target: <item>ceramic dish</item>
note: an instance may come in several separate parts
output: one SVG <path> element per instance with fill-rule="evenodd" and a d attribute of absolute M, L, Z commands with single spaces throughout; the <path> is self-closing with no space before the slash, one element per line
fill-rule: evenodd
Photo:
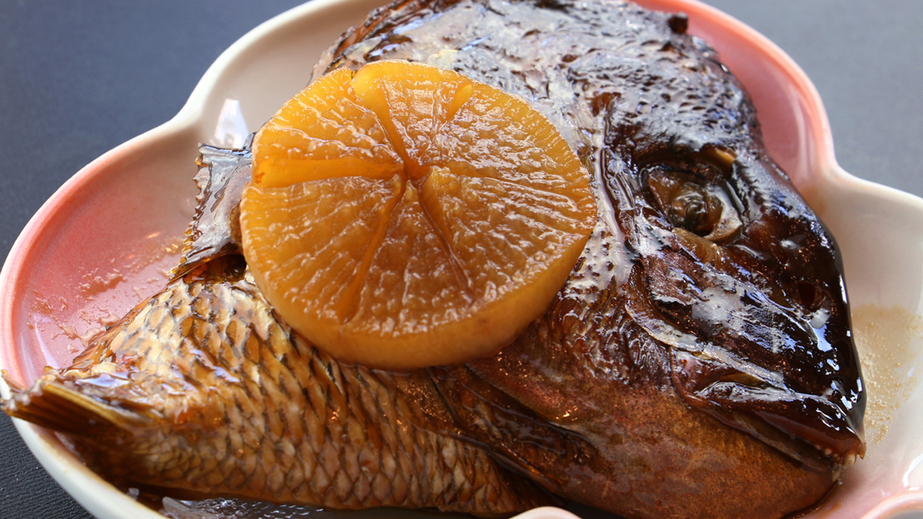
<path fill-rule="evenodd" d="M 77 173 L 35 215 L 12 248 L 0 278 L 0 365 L 20 381 L 31 382 L 46 364 L 66 365 L 76 352 L 74 344 L 164 285 L 164 272 L 176 261 L 179 243 L 192 213 L 197 142 L 215 143 L 219 115 L 227 99 L 239 100 L 242 117 L 255 128 L 310 80 L 312 65 L 329 43 L 382 0 L 313 0 L 254 29 L 222 54 L 197 85 L 185 106 L 172 120 L 110 151 Z M 845 477 L 842 484 L 812 517 L 896 517 L 923 510 L 923 413 L 923 377 L 912 377 L 923 368 L 923 199 L 853 178 L 836 164 L 826 115 L 816 90 L 800 69 L 775 45 L 742 24 L 708 6 L 689 0 L 647 0 L 640 3 L 650 8 L 688 13 L 691 32 L 708 40 L 754 97 L 769 148 L 837 237 L 843 253 L 855 324 L 870 393 L 867 421 L 868 453 Z M 99 517 L 161 518 L 89 471 L 66 449 L 54 434 L 16 420 L 18 430 L 48 472 L 91 513 Z M 529 519 L 574 518 L 569 512 L 539 508 L 520 517 Z"/>

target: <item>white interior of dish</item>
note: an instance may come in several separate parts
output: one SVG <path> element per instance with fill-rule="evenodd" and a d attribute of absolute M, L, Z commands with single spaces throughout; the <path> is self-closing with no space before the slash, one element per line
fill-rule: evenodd
<path fill-rule="evenodd" d="M 164 284 L 162 273 L 177 259 L 175 247 L 190 219 L 195 192 L 192 180 L 198 142 L 213 142 L 219 114 L 226 99 L 239 100 L 244 118 L 253 130 L 310 80 L 314 62 L 341 31 L 359 20 L 382 0 L 314 0 L 256 28 L 226 51 L 206 73 L 179 114 L 172 120 L 116 148 L 81 170 L 39 210 L 13 247 L 0 279 L 0 290 L 5 303 L 0 312 L 1 365 L 19 379 L 32 380 L 46 362 L 62 364 L 74 355 L 75 336 L 87 334 L 108 315 L 119 315 Z M 848 286 L 857 321 L 898 331 L 874 356 L 876 376 L 889 383 L 883 391 L 888 403 L 865 458 L 845 476 L 843 487 L 813 515 L 820 517 L 883 517 L 923 509 L 923 442 L 918 431 L 923 430 L 923 379 L 912 376 L 923 367 L 923 320 L 923 200 L 857 179 L 843 172 L 834 160 L 827 120 L 816 91 L 800 70 L 779 49 L 753 31 L 701 3 L 679 0 L 648 0 L 641 3 L 652 8 L 689 13 L 691 31 L 708 39 L 753 94 L 772 154 L 787 171 L 837 237 L 843 253 Z M 89 471 L 50 433 L 18 421 L 16 426 L 40 461 L 58 482 L 92 513 L 100 518 L 161 516 L 140 505 Z M 540 509 L 522 516 L 535 519 L 574 517 L 556 509 Z M 62 325 L 72 327 L 70 333 L 61 333 Z"/>

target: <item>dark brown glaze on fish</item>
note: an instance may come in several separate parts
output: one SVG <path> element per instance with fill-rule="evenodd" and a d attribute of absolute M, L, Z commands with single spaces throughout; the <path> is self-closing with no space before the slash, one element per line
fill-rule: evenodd
<path fill-rule="evenodd" d="M 865 400 L 850 324 L 840 261 L 833 239 L 764 150 L 755 111 L 745 92 L 704 42 L 685 34 L 686 20 L 682 15 L 648 12 L 628 3 L 600 1 L 578 3 L 492 0 L 410 1 L 379 9 L 332 47 L 315 74 L 343 65 L 354 69 L 378 59 L 407 59 L 449 68 L 526 98 L 553 121 L 589 168 L 601 213 L 585 253 L 547 313 L 498 355 L 457 366 L 428 369 L 403 376 L 381 374 L 410 386 L 384 385 L 389 394 L 410 394 L 425 403 L 412 423 L 429 434 L 454 439 L 560 496 L 630 517 L 781 517 L 813 505 L 832 488 L 842 469 L 863 452 L 862 422 Z M 233 254 L 233 224 L 220 232 L 210 221 L 222 221 L 207 209 L 199 212 L 186 257 L 192 267 L 218 254 Z M 41 390 L 42 384 L 6 405 L 9 413 L 21 416 Z M 227 452 L 229 470 L 254 462 Z M 518 476 L 506 475 L 505 490 L 522 492 Z M 308 377 L 298 381 L 301 392 L 311 392 L 318 382 Z M 453 504 L 458 508 L 485 514 L 498 509 Z M 209 190 L 227 193 L 222 181 L 213 181 Z M 241 309 L 260 299 L 250 286 L 251 302 L 241 301 Z M 117 325 L 131 329 L 134 316 Z M 217 421 L 218 431 L 236 424 Z M 231 160 L 225 166 L 247 174 Z M 164 346 L 176 348 L 182 334 Z M 254 405 L 236 401 L 210 405 Z M 346 467 L 357 460 L 340 457 Z"/>

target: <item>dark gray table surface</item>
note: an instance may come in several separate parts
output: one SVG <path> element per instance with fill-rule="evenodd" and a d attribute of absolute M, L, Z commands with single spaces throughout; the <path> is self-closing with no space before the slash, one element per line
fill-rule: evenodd
<path fill-rule="evenodd" d="M 222 51 L 255 25 L 301 2 L 294 0 L 191 2 L 181 0 L 125 2 L 86 0 L 61 3 L 0 0 L 0 144 L 3 148 L 0 171 L 0 258 L 5 258 L 17 235 L 44 201 L 75 172 L 102 153 L 143 132 L 161 124 L 176 114 L 205 70 Z M 787 0 L 714 0 L 710 3 L 749 24 L 788 52 L 815 83 L 829 112 L 839 164 L 854 175 L 923 196 L 923 177 L 918 159 L 923 149 L 923 120 L 920 93 L 923 88 L 923 3 L 912 0 Z M 5 415 L 0 416 L 0 518 L 81 518 L 90 516 L 58 487 L 31 455 Z"/>

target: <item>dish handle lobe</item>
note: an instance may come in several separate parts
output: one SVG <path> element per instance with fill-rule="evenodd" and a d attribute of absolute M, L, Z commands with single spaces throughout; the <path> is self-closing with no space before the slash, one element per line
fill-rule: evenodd
<path fill-rule="evenodd" d="M 198 125 L 206 130 L 199 138 L 199 142 L 211 143 L 206 140 L 218 121 L 224 100 L 231 99 L 239 101 L 244 118 L 254 130 L 263 124 L 288 100 L 304 88 L 312 79 L 314 65 L 326 49 L 349 27 L 363 20 L 368 12 L 389 0 L 313 0 L 264 22 L 243 36 L 217 58 L 199 81 L 177 118 Z"/>
<path fill-rule="evenodd" d="M 196 149 L 187 146 L 193 128 L 168 123 L 119 146 L 90 163 L 58 189 L 31 219 L 12 247 L 0 277 L 4 300 L 10 303 L 0 308 L 0 364 L 15 379 L 27 384 L 39 376 L 45 365 L 65 366 L 83 346 L 82 339 L 160 288 L 164 281 L 165 266 L 176 262 L 179 244 L 192 213 L 196 188 L 191 179 L 195 172 Z"/>
<path fill-rule="evenodd" d="M 873 304 L 885 307 L 898 305 L 918 315 L 923 315 L 923 199 L 898 190 L 863 180 L 849 174 L 834 163 L 827 174 L 803 192 L 836 239 L 843 257 L 845 275 L 852 305 Z"/>

